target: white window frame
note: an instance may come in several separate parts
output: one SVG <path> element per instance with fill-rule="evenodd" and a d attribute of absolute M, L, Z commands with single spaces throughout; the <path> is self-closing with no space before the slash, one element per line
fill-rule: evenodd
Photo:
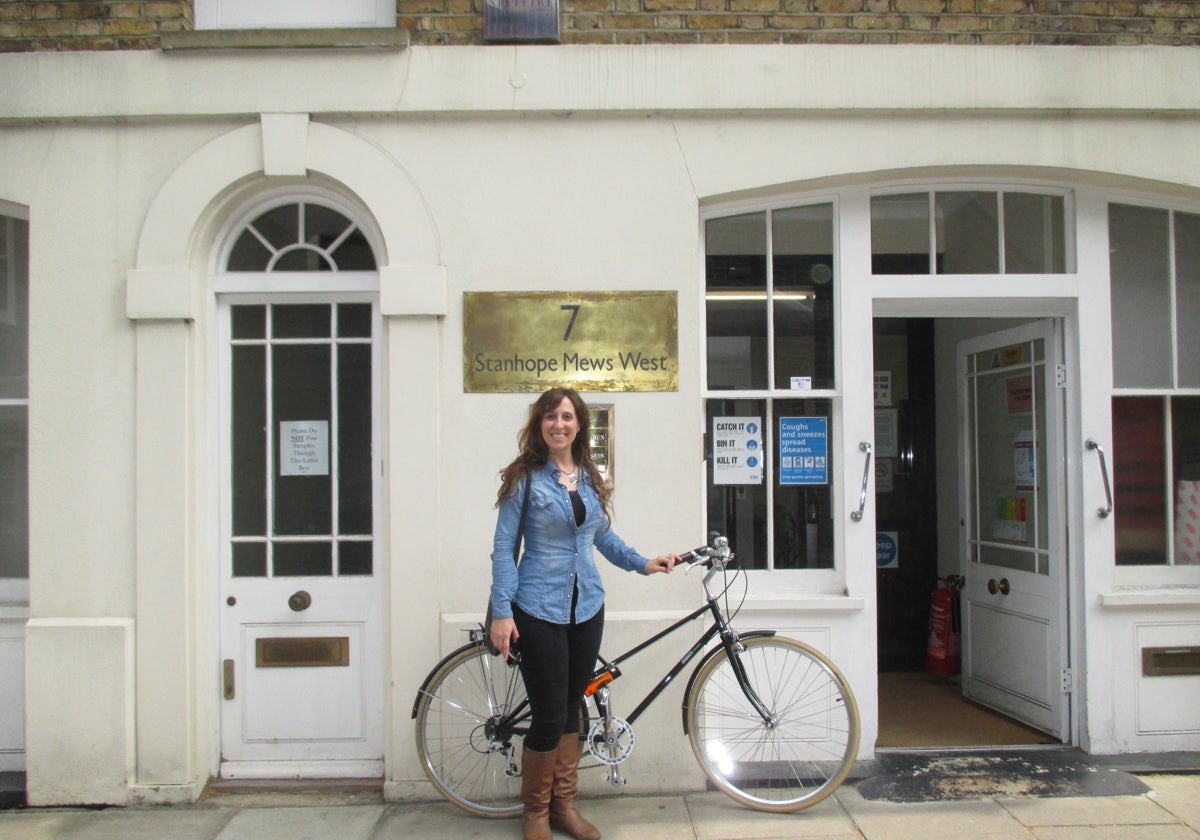
<path fill-rule="evenodd" d="M 298 29 L 372 28 L 394 28 L 396 24 L 396 0 L 194 0 L 195 30 Z"/>
<path fill-rule="evenodd" d="M 699 224 L 699 259 L 698 308 L 701 320 L 699 332 L 701 399 L 704 406 L 712 399 L 762 400 L 769 403 L 762 423 L 777 423 L 777 417 L 771 409 L 778 401 L 803 399 L 826 400 L 830 402 L 828 441 L 830 453 L 836 455 L 829 477 L 832 510 L 835 522 L 845 519 L 841 502 L 844 492 L 844 475 L 856 468 L 842 462 L 843 413 L 841 389 L 844 315 L 841 311 L 842 297 L 840 271 L 835 268 L 834 284 L 835 326 L 834 337 L 834 388 L 794 391 L 774 388 L 774 352 L 767 353 L 769 388 L 732 391 L 708 389 L 707 353 L 705 228 L 708 221 L 747 214 L 823 204 L 832 204 L 834 264 L 839 267 L 843 246 L 840 236 L 843 228 L 839 193 L 815 192 L 790 195 L 776 200 L 752 200 L 709 206 L 701 210 Z M 760 589 L 786 595 L 800 593 L 841 593 L 845 592 L 846 560 L 845 529 L 834 526 L 833 567 L 826 569 L 755 569 L 746 571 L 753 578 L 761 576 L 771 581 Z M 766 513 L 767 552 L 773 563 L 774 547 L 774 505 L 767 504 Z M 774 452 L 764 452 L 764 483 L 771 482 L 774 468 Z M 769 312 L 773 302 L 772 261 L 767 258 L 768 295 L 765 303 Z M 701 510 L 707 509 L 708 479 L 702 485 Z M 771 247 L 771 226 L 768 212 L 766 243 L 769 257 Z M 773 319 L 768 317 L 768 336 L 773 335 Z M 707 410 L 701 410 L 701 418 L 707 418 Z"/>
<path fill-rule="evenodd" d="M 20 616 L 27 616 L 29 597 L 29 577 L 22 578 L 0 578 L 0 602 Z M 15 256 L 12 252 L 12 235 L 5 238 L 9 245 L 9 252 L 3 262 L 5 268 L 0 280 L 7 288 L 9 302 L 14 302 L 16 286 Z M 11 227 L 10 219 L 29 221 L 28 211 L 20 206 L 0 201 L 0 221 Z M 29 402 L 28 392 L 24 398 L 10 398 L 0 399 L 0 405 L 13 406 L 23 406 L 28 413 Z M 16 325 L 17 312 L 15 306 L 0 313 L 5 323 Z"/>
<path fill-rule="evenodd" d="M 1178 565 L 1173 562 L 1174 528 L 1174 505 L 1167 504 L 1167 524 L 1169 556 L 1166 563 L 1153 565 L 1116 565 L 1115 542 L 1111 561 L 1114 566 L 1114 583 L 1118 588 L 1141 587 L 1200 586 L 1200 566 Z M 1171 269 L 1171 287 L 1170 300 L 1172 324 L 1171 349 L 1172 378 L 1177 376 L 1175 331 L 1177 327 L 1175 309 L 1175 293 L 1174 213 L 1179 212 L 1200 215 L 1200 203 L 1165 199 L 1160 196 L 1129 192 L 1109 191 L 1104 194 L 1103 240 L 1106 253 L 1108 246 L 1108 211 L 1111 204 L 1119 204 L 1167 211 L 1169 215 L 1169 262 Z M 1152 397 L 1160 399 L 1171 397 L 1200 397 L 1200 388 L 1178 387 L 1158 388 L 1119 387 L 1112 385 L 1110 391 L 1110 405 L 1113 400 L 1134 397 Z M 1110 294 L 1111 275 L 1106 275 L 1105 295 Z M 1170 433 L 1170 416 L 1165 419 L 1166 433 Z"/>

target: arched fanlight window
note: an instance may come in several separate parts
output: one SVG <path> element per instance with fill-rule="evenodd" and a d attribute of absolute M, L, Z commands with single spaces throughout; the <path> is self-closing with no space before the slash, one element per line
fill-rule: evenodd
<path fill-rule="evenodd" d="M 267 210 L 244 227 L 228 255 L 226 270 L 230 272 L 325 272 L 374 271 L 377 266 L 375 257 L 366 237 L 354 222 L 336 209 L 309 201 L 299 201 Z"/>

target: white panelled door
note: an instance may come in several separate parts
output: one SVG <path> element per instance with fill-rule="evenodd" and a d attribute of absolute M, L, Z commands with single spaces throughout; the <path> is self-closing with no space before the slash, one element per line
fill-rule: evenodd
<path fill-rule="evenodd" d="M 966 584 L 963 594 L 963 692 L 967 696 L 1063 740 L 1069 732 L 1065 503 L 1062 419 L 1064 389 L 1061 381 L 1059 322 L 1046 320 L 959 343 L 958 350 L 959 378 L 963 400 L 961 439 L 962 534 Z"/>
<path fill-rule="evenodd" d="M 221 595 L 221 775 L 225 778 L 320 777 L 375 777 L 383 773 L 384 652 L 378 516 L 378 308 L 371 298 L 315 296 L 250 299 L 241 296 L 218 299 L 223 358 Z"/>

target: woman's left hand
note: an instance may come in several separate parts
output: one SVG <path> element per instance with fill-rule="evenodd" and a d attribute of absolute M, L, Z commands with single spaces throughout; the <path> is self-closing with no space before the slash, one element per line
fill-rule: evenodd
<path fill-rule="evenodd" d="M 668 573 L 672 571 L 675 564 L 680 561 L 679 555 L 669 554 L 654 558 L 647 563 L 644 569 L 643 573 L 647 575 L 659 572 Z"/>

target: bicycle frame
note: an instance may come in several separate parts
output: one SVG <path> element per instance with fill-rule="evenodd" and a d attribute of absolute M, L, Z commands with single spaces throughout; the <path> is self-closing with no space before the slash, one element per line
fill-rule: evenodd
<path fill-rule="evenodd" d="M 593 674 L 585 691 L 585 697 L 592 697 L 600 714 L 610 724 L 612 719 L 608 701 L 608 684 L 621 675 L 620 665 L 707 613 L 711 614 L 713 622 L 647 694 L 624 721 L 631 726 L 711 641 L 719 635 L 722 647 L 711 649 L 705 659 L 723 652 L 730 660 L 736 679 L 749 701 L 768 727 L 774 724 L 772 716 L 754 690 L 737 655 L 739 639 L 753 637 L 774 636 L 776 631 L 755 631 L 740 635 L 732 629 L 718 604 L 719 596 L 711 591 L 709 584 L 717 569 L 710 566 L 702 582 L 705 593 L 705 603 L 671 625 L 611 660 L 597 657 L 602 664 Z M 499 706 L 498 699 L 490 695 L 492 680 L 484 679 L 489 693 L 487 701 L 491 718 L 488 724 L 489 736 L 506 742 L 506 734 L 524 735 L 529 732 L 526 723 L 529 713 L 528 698 L 521 701 L 502 718 L 494 717 Z M 471 642 L 481 647 L 484 643 L 482 627 L 470 631 Z M 492 657 L 484 657 L 483 666 L 486 674 L 493 666 Z M 413 707 L 413 718 L 425 687 L 423 683 Z M 687 734 L 686 707 L 683 711 L 683 729 Z M 517 667 L 507 662 L 497 663 L 502 667 Z M 685 689 L 684 704 L 688 693 Z"/>
<path fill-rule="evenodd" d="M 740 637 L 732 630 L 716 602 L 716 597 L 710 594 L 706 603 L 670 626 L 615 658 L 610 662 L 600 657 L 602 667 L 595 671 L 584 696 L 592 696 L 596 694 L 620 674 L 619 665 L 665 638 L 708 612 L 712 614 L 714 621 L 691 647 L 669 670 L 642 700 L 626 719 L 630 725 L 634 723 L 714 637 L 720 635 L 723 649 L 732 662 L 739 684 L 756 710 L 767 724 L 772 718 L 749 684 L 744 671 L 736 656 L 736 645 Z M 774 631 L 758 631 L 750 635 L 774 635 Z M 602 701 L 597 699 L 598 706 Z"/>

